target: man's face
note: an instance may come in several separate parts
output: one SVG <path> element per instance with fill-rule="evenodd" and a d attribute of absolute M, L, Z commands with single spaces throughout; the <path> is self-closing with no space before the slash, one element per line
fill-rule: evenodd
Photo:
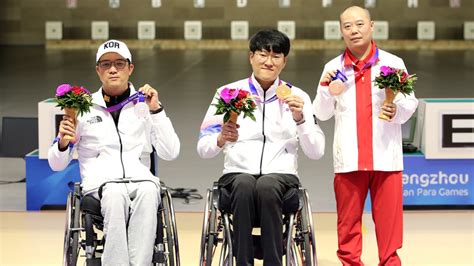
<path fill-rule="evenodd" d="M 134 68 L 134 64 L 129 64 L 128 61 L 118 54 L 113 52 L 102 55 L 96 67 L 96 71 L 102 83 L 104 91 L 110 96 L 114 96 L 121 95 L 128 87 L 128 82 L 129 78 L 132 73 Z"/>
<path fill-rule="evenodd" d="M 341 32 L 345 43 L 349 50 L 364 53 L 371 43 L 372 39 L 373 27 L 373 23 L 370 19 L 366 11 L 362 8 L 354 7 L 355 8 L 350 8 L 341 14 L 340 19 Z"/>
<path fill-rule="evenodd" d="M 259 51 L 250 52 L 250 61 L 254 75 L 259 82 L 263 82 L 268 83 L 275 81 L 285 66 L 286 65 L 287 57 L 282 53 L 277 53 L 271 52 L 264 50 Z"/>

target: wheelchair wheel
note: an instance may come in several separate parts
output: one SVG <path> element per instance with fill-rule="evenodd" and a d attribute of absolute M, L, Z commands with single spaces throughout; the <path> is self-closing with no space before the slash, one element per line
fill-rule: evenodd
<path fill-rule="evenodd" d="M 284 217 L 284 222 L 286 229 L 283 236 L 286 236 L 286 241 L 285 239 L 286 245 L 284 246 L 285 260 L 285 266 L 298 266 L 297 259 L 298 259 L 297 255 L 296 248 L 299 244 L 298 245 L 300 237 L 298 236 L 299 232 L 298 225 L 297 223 L 295 227 L 295 214 L 291 214 Z M 296 230 L 294 230 L 295 228 L 296 226 Z"/>
<path fill-rule="evenodd" d="M 176 229 L 176 223 L 173 206 L 171 200 L 171 195 L 164 185 L 162 183 L 162 191 L 161 198 L 162 200 L 159 207 L 157 215 L 157 227 L 153 259 L 153 265 L 160 266 L 179 266 L 180 264 L 177 230 Z"/>
<path fill-rule="evenodd" d="M 300 247 L 301 253 L 302 265 L 309 266 L 317 265 L 317 261 L 316 254 L 314 236 L 313 229 L 311 206 L 310 206 L 308 194 L 306 190 L 302 190 L 303 196 L 303 206 L 301 212 L 301 225 L 303 240 Z"/>
<path fill-rule="evenodd" d="M 208 189 L 206 198 L 205 209 L 203 220 L 203 223 L 201 239 L 200 260 L 200 266 L 211 266 L 215 248 L 217 242 L 216 227 L 217 211 L 213 204 L 213 192 L 209 189 Z"/>
<path fill-rule="evenodd" d="M 233 266 L 234 264 L 233 250 L 232 239 L 232 234 L 230 218 L 228 213 L 224 213 L 222 216 L 224 227 L 223 241 L 220 260 L 219 266 Z"/>
<path fill-rule="evenodd" d="M 70 192 L 67 199 L 66 212 L 65 236 L 64 238 L 63 261 L 63 265 L 70 266 L 75 266 L 77 262 L 79 251 L 80 218 L 80 201 L 77 194 L 75 190 L 74 192 Z"/>
<path fill-rule="evenodd" d="M 177 230 L 176 225 L 176 221 L 173 206 L 171 202 L 171 196 L 170 192 L 166 189 L 165 195 L 162 200 L 163 200 L 163 209 L 164 209 L 163 213 L 164 223 L 166 234 L 166 242 L 168 254 L 168 266 L 180 266 L 179 250 Z"/>

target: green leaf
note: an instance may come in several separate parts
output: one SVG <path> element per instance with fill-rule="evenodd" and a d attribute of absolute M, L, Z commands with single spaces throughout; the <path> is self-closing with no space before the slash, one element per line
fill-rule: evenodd
<path fill-rule="evenodd" d="M 225 124 L 230 118 L 230 112 L 226 112 L 228 113 L 225 113 L 223 120 Z"/>

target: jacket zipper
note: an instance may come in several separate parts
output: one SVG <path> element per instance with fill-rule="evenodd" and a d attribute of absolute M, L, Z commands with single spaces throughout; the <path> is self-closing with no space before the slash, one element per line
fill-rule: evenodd
<path fill-rule="evenodd" d="M 123 179 L 125 179 L 125 170 L 123 160 L 123 147 L 120 134 L 118 129 L 119 119 L 120 121 L 120 116 L 119 114 L 118 120 L 116 126 L 115 124 L 117 135 L 118 133 L 120 148 L 120 159 L 122 167 L 123 175 Z"/>
<path fill-rule="evenodd" d="M 266 141 L 265 128 L 265 103 L 263 103 L 262 118 L 262 128 L 263 142 L 261 155 L 260 166 L 260 176 L 262 175 L 263 159 L 265 145 Z M 266 97 L 266 92 L 264 89 L 264 93 L 263 98 L 265 101 Z"/>

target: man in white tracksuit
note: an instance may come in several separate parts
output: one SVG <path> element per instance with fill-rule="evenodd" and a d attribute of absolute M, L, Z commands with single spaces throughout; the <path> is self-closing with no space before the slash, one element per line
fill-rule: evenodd
<path fill-rule="evenodd" d="M 215 115 L 217 99 L 213 100 L 202 123 L 197 150 L 202 159 L 216 157 L 221 151 L 225 154 L 223 175 L 219 180 L 219 185 L 230 192 L 233 220 L 235 257 L 238 265 L 254 265 L 252 233 L 252 226 L 257 219 L 261 227 L 261 234 L 264 265 L 281 265 L 283 252 L 282 227 L 282 197 L 288 189 L 298 187 L 297 159 L 298 143 L 302 148 L 304 153 L 311 159 L 318 159 L 323 155 L 325 142 L 324 134 L 314 119 L 309 95 L 292 85 L 291 94 L 280 100 L 275 94 L 278 86 L 287 83 L 278 78 L 285 65 L 290 48 L 290 42 L 287 36 L 277 30 L 262 30 L 255 34 L 250 41 L 250 63 L 254 74 L 249 77 L 224 86 L 218 89 L 217 96 L 223 88 L 246 90 L 253 95 L 257 106 L 254 114 L 256 121 L 240 116 L 237 124 L 230 121 L 223 123 L 223 115 Z"/>
<path fill-rule="evenodd" d="M 102 214 L 104 218 L 104 231 L 106 242 L 102 259 L 102 265 L 151 265 L 157 222 L 157 212 L 160 201 L 160 188 L 159 179 L 152 174 L 146 162 L 139 159 L 152 152 L 152 144 L 160 158 L 167 160 L 174 160 L 179 155 L 180 143 L 170 120 L 163 109 L 156 90 L 147 84 L 138 89 L 145 95 L 150 112 L 143 117 L 136 116 L 134 100 L 127 103 L 136 92 L 129 79 L 134 69 L 130 52 L 125 43 L 115 40 L 109 40 L 99 47 L 96 57 L 96 71 L 102 83 L 102 87 L 92 95 L 93 105 L 89 112 L 77 118 L 77 125 L 73 124 L 71 117 L 64 116 L 59 127 L 59 134 L 49 151 L 48 158 L 51 168 L 57 171 L 64 169 L 72 159 L 73 150 L 77 150 L 84 194 L 90 194 L 99 199 L 98 188 L 104 184 L 100 200 Z M 76 141 L 70 142 L 63 137 L 67 135 L 73 136 Z M 126 183 L 113 183 L 125 180 L 133 181 Z"/>
<path fill-rule="evenodd" d="M 369 190 L 372 204 L 372 214 L 375 225 L 379 253 L 380 265 L 401 265 L 396 249 L 401 248 L 403 227 L 402 182 L 403 161 L 401 127 L 412 115 L 416 109 L 418 102 L 413 93 L 406 95 L 398 94 L 393 103 L 384 103 L 385 91 L 375 86 L 373 81 L 380 73 L 380 66 L 386 66 L 406 70 L 402 59 L 378 48 L 372 40 L 373 25 L 368 10 L 354 6 L 346 9 L 340 16 L 341 31 L 347 47 L 344 53 L 327 63 L 324 68 L 313 104 L 316 117 L 323 121 L 335 116 L 335 128 L 333 148 L 334 168 L 335 175 L 334 184 L 338 217 L 337 225 L 338 231 L 338 256 L 343 265 L 363 265 L 360 258 L 362 251 L 362 241 L 361 222 L 365 199 Z M 340 94 L 331 94 L 328 86 L 336 76 L 336 70 L 342 71 L 347 78 L 344 91 Z M 382 112 L 391 119 L 389 121 L 383 120 L 377 116 Z"/>

